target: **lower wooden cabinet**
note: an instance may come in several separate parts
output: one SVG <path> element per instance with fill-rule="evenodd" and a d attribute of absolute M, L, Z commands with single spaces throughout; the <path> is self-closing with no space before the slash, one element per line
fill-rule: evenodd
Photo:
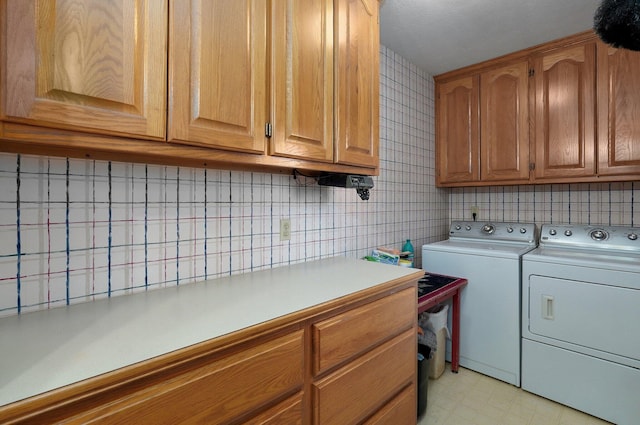
<path fill-rule="evenodd" d="M 338 315 L 312 325 L 314 364 L 314 374 L 318 374 L 329 369 L 366 351 L 382 342 L 391 335 L 396 335 L 411 327 L 417 310 L 415 306 L 416 298 L 412 289 L 408 289 Z"/>
<path fill-rule="evenodd" d="M 53 424 L 248 424 L 258 425 L 333 424 L 346 425 L 366 422 L 373 424 L 410 423 L 416 419 L 416 356 L 417 306 L 416 281 L 421 273 L 384 284 L 381 288 L 365 291 L 207 341 L 68 386 L 0 407 L 0 424 L 48 423 Z"/>
<path fill-rule="evenodd" d="M 125 371 L 109 378 L 111 385 L 97 376 L 96 388 L 70 397 L 63 391 L 44 396 L 44 400 L 34 400 L 32 406 L 39 408 L 31 411 L 29 402 L 23 405 L 22 415 L 14 418 L 8 417 L 0 409 L 0 423 L 129 424 L 220 424 L 251 415 L 252 411 L 258 411 L 291 393 L 301 390 L 303 385 L 303 350 L 304 331 L 298 330 L 265 342 L 238 347 L 242 350 L 234 354 L 216 353 L 199 354 L 165 364 L 159 363 L 146 372 L 144 364 L 140 366 L 140 372 L 128 377 Z M 302 418 L 294 403 L 291 407 L 283 406 L 259 416 L 265 420 L 251 423 L 284 423 L 276 418 Z M 44 405 L 38 405 L 41 401 L 49 402 Z"/>
<path fill-rule="evenodd" d="M 279 404 L 265 412 L 243 423 L 247 425 L 299 425 L 303 423 L 303 403 L 302 392 Z"/>
<path fill-rule="evenodd" d="M 314 424 L 331 425 L 342 425 L 359 423 L 373 412 L 382 408 L 407 384 L 415 381 L 416 369 L 416 334 L 414 329 L 410 329 L 387 343 L 358 358 L 332 374 L 314 384 L 313 392 Z M 417 411 L 415 401 L 410 405 L 415 417 Z"/>
<path fill-rule="evenodd" d="M 388 403 L 372 417 L 363 424 L 368 425 L 387 425 L 412 424 L 416 417 L 416 408 L 415 404 L 416 396 L 416 388 L 413 386 L 408 386 L 397 396 Z"/>

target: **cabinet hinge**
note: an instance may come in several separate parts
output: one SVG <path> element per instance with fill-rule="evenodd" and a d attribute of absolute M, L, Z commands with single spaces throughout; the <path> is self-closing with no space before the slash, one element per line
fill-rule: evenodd
<path fill-rule="evenodd" d="M 272 124 L 270 123 L 266 123 L 265 126 L 265 135 L 267 138 L 271 138 L 272 136 Z"/>
<path fill-rule="evenodd" d="M 531 69 L 530 67 L 528 75 L 529 77 L 533 77 L 535 75 L 535 71 L 532 67 Z"/>
<path fill-rule="evenodd" d="M 530 171 L 534 171 L 535 169 L 535 162 L 534 164 L 533 162 L 529 164 L 529 169 Z"/>

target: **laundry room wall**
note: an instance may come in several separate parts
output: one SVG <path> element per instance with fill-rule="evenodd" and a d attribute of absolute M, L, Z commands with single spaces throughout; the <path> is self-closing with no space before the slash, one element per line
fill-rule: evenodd
<path fill-rule="evenodd" d="M 420 245 L 444 238 L 448 228 L 448 191 L 434 188 L 434 85 L 432 77 L 390 50 L 381 46 L 380 135 L 380 171 L 369 201 L 361 201 L 354 190 L 305 185 L 310 182 L 284 175 L 32 156 L 1 153 L 0 158 L 0 317 L 30 311 L 191 282 L 338 255 L 359 258 L 381 245 L 400 248 L 405 239 L 410 238 L 419 254 Z M 279 218 L 291 219 L 291 241 L 279 241 Z"/>
<path fill-rule="evenodd" d="M 473 188 L 456 188 L 451 191 L 449 206 L 449 214 L 452 220 L 471 220 L 471 206 L 477 206 L 479 211 L 477 220 L 482 221 L 531 222 L 541 225 L 542 223 L 640 226 L 640 182 L 624 182 L 618 183 L 571 184 L 515 186 L 504 186 Z"/>

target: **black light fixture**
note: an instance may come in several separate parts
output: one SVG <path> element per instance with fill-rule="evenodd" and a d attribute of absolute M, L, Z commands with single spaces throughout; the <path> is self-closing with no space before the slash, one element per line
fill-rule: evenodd
<path fill-rule="evenodd" d="M 601 4 L 596 11 L 594 18 L 594 29 L 602 41 L 615 47 L 636 51 L 640 51 L 640 0 L 603 0 Z"/>

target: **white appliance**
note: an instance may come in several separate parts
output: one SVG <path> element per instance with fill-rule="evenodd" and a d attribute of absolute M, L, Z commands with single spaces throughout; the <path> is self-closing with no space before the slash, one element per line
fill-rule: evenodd
<path fill-rule="evenodd" d="M 524 254 L 537 246 L 536 225 L 528 223 L 497 223 L 454 221 L 451 225 L 448 240 L 422 245 L 422 267 L 428 272 L 466 278 L 469 284 L 461 291 L 460 306 L 460 365 L 520 387 L 520 317 L 521 259 Z M 450 343 L 447 347 L 447 358 L 450 359 Z"/>
<path fill-rule="evenodd" d="M 541 231 L 540 246 L 523 257 L 522 338 L 522 388 L 526 390 L 620 425 L 640 423 L 640 239 L 640 228 L 614 226 L 560 225 L 544 224 Z"/>

